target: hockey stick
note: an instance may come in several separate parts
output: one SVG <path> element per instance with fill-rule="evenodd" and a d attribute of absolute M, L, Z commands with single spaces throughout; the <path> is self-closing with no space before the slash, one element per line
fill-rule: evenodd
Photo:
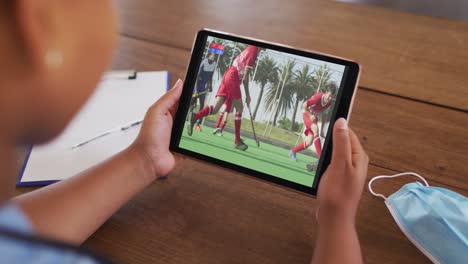
<path fill-rule="evenodd" d="M 205 91 L 204 91 L 200 93 L 194 93 L 192 94 L 192 98 L 196 98 L 200 96 L 201 95 L 209 93 L 209 91 L 207 90 Z"/>
<path fill-rule="evenodd" d="M 260 144 L 258 139 L 257 138 L 255 130 L 254 125 L 253 119 L 250 107 L 251 106 L 247 105 L 247 108 L 249 112 L 251 124 L 254 137 L 254 138 L 256 142 L 258 147 L 260 147 Z"/>

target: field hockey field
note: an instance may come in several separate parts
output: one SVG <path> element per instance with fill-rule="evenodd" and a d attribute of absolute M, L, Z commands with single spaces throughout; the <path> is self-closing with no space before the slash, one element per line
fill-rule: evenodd
<path fill-rule="evenodd" d="M 234 134 L 225 131 L 223 136 L 212 135 L 213 127 L 202 126 L 202 133 L 194 130 L 192 136 L 188 136 L 187 132 L 185 127 L 179 147 L 209 156 L 245 167 L 254 169 L 290 181 L 309 186 L 313 183 L 315 172 L 309 172 L 306 168 L 306 163 L 317 162 L 316 158 L 298 153 L 296 162 L 288 158 L 289 150 L 265 143 L 260 142 L 260 147 L 257 146 L 254 140 L 243 138 L 245 143 L 250 147 L 245 151 L 241 151 L 234 148 Z"/>

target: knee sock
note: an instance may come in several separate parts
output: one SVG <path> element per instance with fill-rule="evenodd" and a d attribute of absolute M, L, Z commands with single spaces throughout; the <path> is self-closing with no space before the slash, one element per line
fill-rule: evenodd
<path fill-rule="evenodd" d="M 315 147 L 318 157 L 320 158 L 322 149 L 321 148 L 321 141 L 320 137 L 317 137 L 314 141 L 314 143 L 313 143 Z"/>
<path fill-rule="evenodd" d="M 203 117 L 205 117 L 211 114 L 212 114 L 213 110 L 213 106 L 210 105 L 205 107 L 197 113 L 195 115 L 195 119 L 197 120 Z"/>
<path fill-rule="evenodd" d="M 221 112 L 218 117 L 215 127 L 215 128 L 219 128 L 221 124 L 223 117 L 224 114 L 225 113 Z"/>
<path fill-rule="evenodd" d="M 226 126 L 227 121 L 224 121 L 221 126 L 221 131 L 223 131 L 225 126 Z"/>
<path fill-rule="evenodd" d="M 242 114 L 240 112 L 236 112 L 235 117 L 235 143 L 237 144 L 239 142 L 240 138 L 240 130 L 241 126 Z"/>
<path fill-rule="evenodd" d="M 301 151 L 305 149 L 306 147 L 304 142 L 303 142 L 299 144 L 291 150 L 293 151 L 292 152 L 296 153 Z"/>

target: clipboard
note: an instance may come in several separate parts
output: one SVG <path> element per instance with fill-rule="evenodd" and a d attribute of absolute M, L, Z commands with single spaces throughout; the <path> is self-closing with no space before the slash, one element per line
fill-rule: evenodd
<path fill-rule="evenodd" d="M 143 119 L 147 109 L 169 90 L 170 80 L 170 72 L 164 71 L 142 72 L 115 71 L 104 74 L 96 90 L 83 107 L 59 137 L 46 145 L 29 147 L 16 182 L 16 187 L 45 186 L 70 177 L 100 163 L 116 154 L 131 144 L 138 134 L 140 126 L 135 125 L 130 128 L 120 132 L 116 130 L 122 127 L 127 126 Z M 81 143 L 109 131 L 117 131 L 104 136 L 77 147 Z"/>

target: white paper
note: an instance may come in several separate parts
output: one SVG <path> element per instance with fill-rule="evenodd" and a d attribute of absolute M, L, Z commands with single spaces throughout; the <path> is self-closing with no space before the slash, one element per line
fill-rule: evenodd
<path fill-rule="evenodd" d="M 134 122 L 142 120 L 148 108 L 166 92 L 168 83 L 168 72 L 163 72 L 139 72 L 136 80 L 106 78 L 100 83 L 96 91 L 79 113 L 60 136 L 52 142 L 46 145 L 34 147 L 31 153 L 22 177 L 21 182 L 49 181 L 65 179 L 105 160 L 129 146 L 137 136 L 140 126 L 134 127 L 124 131 L 118 131 L 100 138 L 74 149 L 71 147 L 108 131 L 126 126 Z"/>

